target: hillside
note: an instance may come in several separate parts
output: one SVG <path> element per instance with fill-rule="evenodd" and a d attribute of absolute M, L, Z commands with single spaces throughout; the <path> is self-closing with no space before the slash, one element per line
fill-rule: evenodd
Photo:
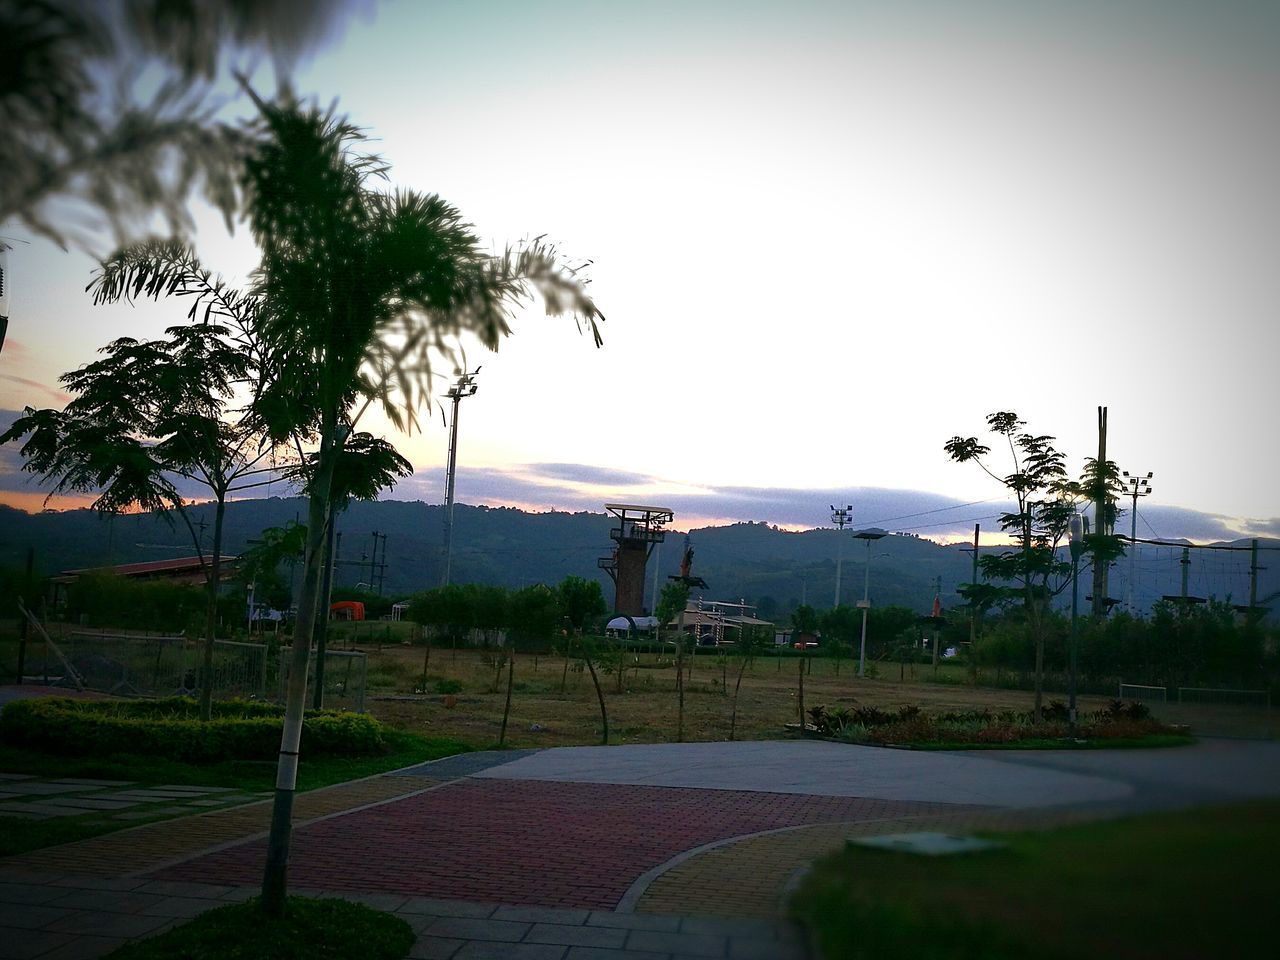
<path fill-rule="evenodd" d="M 610 552 L 610 518 L 602 513 L 529 513 L 511 508 L 458 505 L 455 512 L 454 582 L 487 582 L 516 588 L 536 582 L 554 583 L 571 574 L 600 579 L 611 599 L 613 587 L 595 562 Z M 692 530 L 695 572 L 709 582 L 707 598 L 764 604 L 763 614 L 779 615 L 803 600 L 822 609 L 831 605 L 834 593 L 838 533 L 830 528 L 791 533 L 760 522 Z M 141 514 L 107 518 L 86 510 L 31 515 L 0 506 L 0 566 L 19 567 L 30 545 L 36 548 L 36 567 L 43 572 L 187 556 L 193 553 L 184 525 L 170 526 L 163 517 Z M 387 500 L 354 503 L 337 521 L 342 536 L 337 584 L 377 583 L 369 564 L 373 531 L 387 534 L 384 593 L 401 596 L 439 583 L 443 507 L 419 502 Z M 871 598 L 877 605 L 901 604 L 926 613 L 933 599 L 935 578 L 940 578 L 944 606 L 957 606 L 956 586 L 970 579 L 970 558 L 960 545 L 943 546 L 924 539 L 894 535 L 871 543 Z M 227 508 L 224 553 L 239 554 L 265 527 L 280 526 L 306 515 L 303 500 L 274 498 L 238 501 Z M 1191 594 L 1247 601 L 1248 552 L 1193 551 L 1188 583 Z M 1160 595 L 1179 593 L 1181 571 L 1179 548 L 1143 546 L 1137 556 L 1137 601 L 1143 608 Z M 866 546 L 845 533 L 842 596 L 848 604 L 862 597 Z M 671 533 L 657 556 L 660 580 L 677 571 L 683 533 Z M 1280 563 L 1265 562 L 1258 589 L 1260 600 L 1280 589 Z M 1111 595 L 1123 598 L 1127 559 L 1113 571 Z M 193 507 L 193 520 L 211 522 L 212 506 Z"/>

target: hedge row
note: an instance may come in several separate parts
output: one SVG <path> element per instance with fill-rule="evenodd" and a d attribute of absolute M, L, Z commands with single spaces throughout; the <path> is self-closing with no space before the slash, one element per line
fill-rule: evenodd
<path fill-rule="evenodd" d="M 189 763 L 204 763 L 231 760 L 272 760 L 278 755 L 284 710 L 274 705 L 245 701 L 215 702 L 212 720 L 200 722 L 195 701 L 185 697 L 154 701 L 83 701 L 66 698 L 39 698 L 8 703 L 0 715 L 0 742 L 62 756 L 152 755 Z M 301 750 L 302 758 L 326 756 L 352 757 L 376 755 L 387 750 L 382 724 L 370 717 L 352 713 L 321 711 L 304 716 Z"/>

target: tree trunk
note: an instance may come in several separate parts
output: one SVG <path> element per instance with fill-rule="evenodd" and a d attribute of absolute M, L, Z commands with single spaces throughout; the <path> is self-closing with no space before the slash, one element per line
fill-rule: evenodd
<path fill-rule="evenodd" d="M 804 691 L 805 659 L 803 653 L 799 660 L 798 681 L 798 702 L 800 729 L 802 736 L 806 731 Z"/>
<path fill-rule="evenodd" d="M 513 684 L 514 660 L 514 647 L 508 652 L 507 663 L 507 683 L 504 710 L 500 731 L 499 746 L 504 746 L 511 704 Z"/>
<path fill-rule="evenodd" d="M 209 594 L 201 674 L 199 712 L 201 721 L 208 721 L 211 717 L 213 681 L 213 658 L 216 635 L 217 602 L 220 581 L 223 526 L 225 507 L 224 495 L 220 493 L 217 500 L 215 511 L 213 546 L 208 579 L 208 590 Z"/>
<path fill-rule="evenodd" d="M 743 662 L 740 667 L 736 680 L 731 713 L 731 725 L 729 735 L 729 740 L 734 742 L 736 731 L 736 717 L 739 699 L 740 689 L 742 679 L 749 662 L 748 658 L 744 657 Z"/>
<path fill-rule="evenodd" d="M 567 684 L 567 673 L 570 662 L 572 642 L 572 633 L 566 639 L 566 645 L 562 675 L 562 679 L 560 691 L 562 695 L 565 693 Z"/>
<path fill-rule="evenodd" d="M 601 713 L 602 723 L 602 745 L 608 745 L 608 723 L 606 707 L 598 677 L 591 656 L 584 657 L 584 658 L 592 679 L 597 696 Z"/>
<path fill-rule="evenodd" d="M 684 742 L 684 683 L 683 650 L 683 634 L 678 638 L 677 657 L 677 673 L 678 715 L 677 742 Z"/>
<path fill-rule="evenodd" d="M 335 454 L 336 413 L 328 416 L 322 429 L 315 477 L 309 504 L 307 539 L 287 689 L 286 708 L 279 751 L 275 792 L 261 894 L 261 906 L 268 916 L 278 918 L 283 915 L 286 898 L 292 810 L 296 787 L 300 742 L 306 695 L 310 651 L 321 583 L 324 539 L 329 514 Z"/>
<path fill-rule="evenodd" d="M 318 710 L 323 709 L 324 697 L 325 656 L 332 585 L 334 574 L 334 544 L 336 524 L 336 515 L 330 511 L 324 542 L 323 577 L 320 593 L 320 608 L 317 615 L 314 631 L 314 644 L 316 652 L 315 684 L 313 695 L 313 709 Z"/>
<path fill-rule="evenodd" d="M 422 689 L 422 693 L 426 694 L 427 679 L 431 649 L 431 632 L 424 626 L 425 650 L 421 683 Z"/>

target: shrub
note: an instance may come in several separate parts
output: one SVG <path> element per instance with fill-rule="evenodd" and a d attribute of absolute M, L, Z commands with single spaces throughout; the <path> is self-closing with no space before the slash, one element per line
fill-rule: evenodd
<path fill-rule="evenodd" d="M 208 763 L 229 760 L 272 760 L 278 752 L 283 718 L 283 707 L 248 701 L 222 701 L 214 704 L 213 720 L 200 722 L 196 700 L 188 698 L 124 701 L 80 701 L 67 698 L 40 698 L 10 703 L 0 715 L 0 741 L 61 756 L 107 756 L 117 754 L 149 754 L 189 763 Z M 301 750 L 304 756 L 367 756 L 386 751 L 384 728 L 376 719 L 360 714 L 322 711 L 305 716 Z"/>

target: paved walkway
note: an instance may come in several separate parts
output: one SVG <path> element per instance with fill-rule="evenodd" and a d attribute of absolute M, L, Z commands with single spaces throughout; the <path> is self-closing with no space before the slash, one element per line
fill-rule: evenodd
<path fill-rule="evenodd" d="M 806 864 L 854 835 L 932 830 L 1035 829 L 1154 808 L 1280 795 L 1280 744 L 1211 740 L 1191 748 L 1145 751 L 919 753 L 792 740 L 787 742 L 577 748 L 468 755 L 299 796 L 291 868 L 292 891 L 338 895 L 402 914 L 419 934 L 412 957 L 644 960 L 693 956 L 788 958 L 806 955 L 796 931 L 782 918 L 785 897 Z M 0 956 L 53 960 L 100 955 L 126 938 L 148 935 L 211 906 L 254 895 L 258 883 L 268 803 L 207 812 L 0 861 Z"/>

